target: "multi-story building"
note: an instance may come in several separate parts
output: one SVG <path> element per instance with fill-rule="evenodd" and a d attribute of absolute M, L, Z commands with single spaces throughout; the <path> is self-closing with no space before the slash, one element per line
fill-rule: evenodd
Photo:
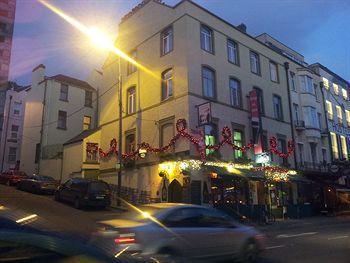
<path fill-rule="evenodd" d="M 0 123 L 1 130 L 0 153 L 0 171 L 3 171 L 11 169 L 18 169 L 19 167 L 21 146 L 23 138 L 25 140 L 27 139 L 22 136 L 23 125 L 24 107 L 25 91 L 26 87 L 19 86 L 14 82 L 7 82 L 1 86 L 1 95 L 3 95 L 1 99 L 0 105 L 5 105 L 0 109 L 4 114 Z"/>
<path fill-rule="evenodd" d="M 321 79 L 319 75 L 309 68 L 302 55 L 283 44 L 269 35 L 265 33 L 255 37 L 259 40 L 278 52 L 292 59 L 285 68 L 289 83 L 290 99 L 289 103 L 293 129 L 293 138 L 295 142 L 295 150 L 296 168 L 305 172 L 328 172 L 328 165 L 331 161 L 328 139 L 324 131 L 327 128 L 324 116 L 323 102 L 320 84 Z"/>
<path fill-rule="evenodd" d="M 22 142 L 21 160 L 20 169 L 30 174 L 35 173 L 52 176 L 57 179 L 61 179 L 62 167 L 62 160 L 63 144 L 75 136 L 81 133 L 85 130 L 94 129 L 96 121 L 96 111 L 97 91 L 86 82 L 67 76 L 61 74 L 49 77 L 45 77 L 45 66 L 42 64 L 33 69 L 31 86 L 26 89 L 25 102 L 25 109 L 23 133 L 24 140 Z"/>
<path fill-rule="evenodd" d="M 319 63 L 316 63 L 309 66 L 320 75 L 323 83 L 322 94 L 324 101 L 324 118 L 327 124 L 325 128 L 326 134 L 329 138 L 331 148 L 332 160 L 349 160 L 350 132 L 350 103 L 349 99 L 350 83 L 326 67 Z"/>
<path fill-rule="evenodd" d="M 8 81 L 10 61 L 11 54 L 12 40 L 14 24 L 16 4 L 16 0 L 4 0 L 0 2 L 0 84 Z"/>

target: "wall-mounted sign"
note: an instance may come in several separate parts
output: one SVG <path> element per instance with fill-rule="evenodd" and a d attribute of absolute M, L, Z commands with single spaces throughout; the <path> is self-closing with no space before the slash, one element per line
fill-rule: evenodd
<path fill-rule="evenodd" d="M 196 106 L 198 111 L 198 126 L 200 126 L 205 125 L 211 123 L 212 118 L 211 113 L 211 103 L 209 102 L 207 102 Z"/>
<path fill-rule="evenodd" d="M 264 152 L 260 154 L 257 154 L 255 157 L 255 162 L 258 163 L 262 164 L 266 164 L 270 162 L 270 157 L 269 153 L 265 152 Z"/>
<path fill-rule="evenodd" d="M 261 132 L 261 121 L 259 109 L 259 103 L 257 91 L 254 88 L 249 94 L 250 107 L 251 113 L 251 122 L 252 130 L 254 145 L 254 153 L 257 154 L 261 154 L 263 151 L 262 147 Z"/>

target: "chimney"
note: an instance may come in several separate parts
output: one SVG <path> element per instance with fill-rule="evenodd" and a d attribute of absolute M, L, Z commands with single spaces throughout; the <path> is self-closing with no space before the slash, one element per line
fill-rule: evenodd
<path fill-rule="evenodd" d="M 44 80 L 45 76 L 45 65 L 41 64 L 40 64 L 32 70 L 32 85 L 36 85 L 40 82 Z"/>
<path fill-rule="evenodd" d="M 236 27 L 238 30 L 244 33 L 246 33 L 247 27 L 244 23 L 242 23 L 237 26 Z"/>

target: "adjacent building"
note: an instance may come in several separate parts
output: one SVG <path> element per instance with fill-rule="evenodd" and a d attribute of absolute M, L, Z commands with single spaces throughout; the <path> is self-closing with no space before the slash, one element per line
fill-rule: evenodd
<path fill-rule="evenodd" d="M 61 178 L 62 170 L 63 144 L 75 136 L 81 133 L 85 130 L 94 129 L 96 122 L 96 109 L 97 93 L 94 88 L 84 81 L 61 74 L 49 77 L 45 76 L 45 66 L 41 64 L 32 70 L 32 84 L 26 89 L 25 100 L 25 109 L 23 129 L 23 138 L 22 145 L 20 169 L 29 174 L 34 173 L 51 176 L 59 180 Z"/>

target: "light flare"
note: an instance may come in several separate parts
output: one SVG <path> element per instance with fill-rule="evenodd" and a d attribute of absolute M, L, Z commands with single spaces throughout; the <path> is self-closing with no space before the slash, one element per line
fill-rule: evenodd
<path fill-rule="evenodd" d="M 16 223 L 20 223 L 25 222 L 32 219 L 37 218 L 38 216 L 37 214 L 33 214 L 28 216 L 27 216 L 20 219 L 16 220 Z"/>
<path fill-rule="evenodd" d="M 152 71 L 142 65 L 115 46 L 114 42 L 108 35 L 98 28 L 94 26 L 89 27 L 81 22 L 65 13 L 64 11 L 58 8 L 44 0 L 37 0 L 42 4 L 50 10 L 59 16 L 67 22 L 89 38 L 91 42 L 95 44 L 98 47 L 109 51 L 117 55 L 121 58 L 134 65 L 138 68 L 156 78 L 156 79 L 160 79 L 160 77 Z"/>

